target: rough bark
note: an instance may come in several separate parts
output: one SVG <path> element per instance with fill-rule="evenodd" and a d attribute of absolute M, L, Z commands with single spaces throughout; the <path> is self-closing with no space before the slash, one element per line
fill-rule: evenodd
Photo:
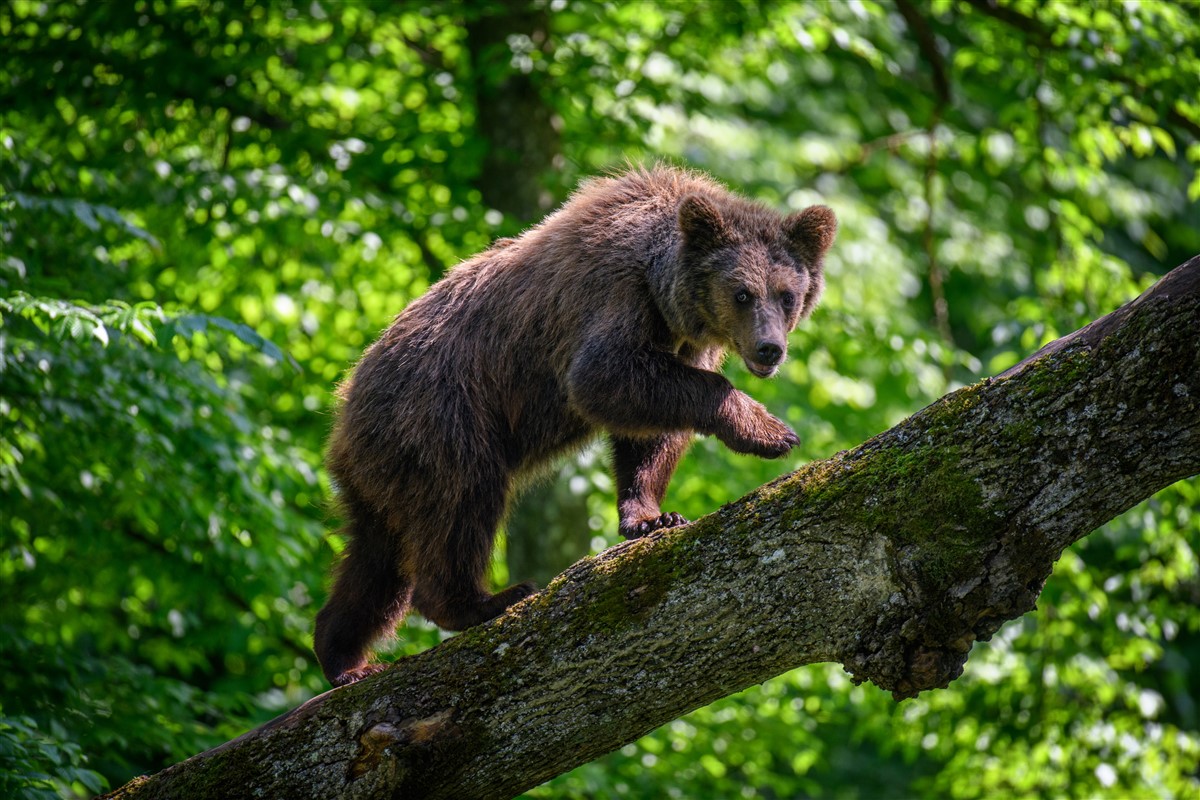
<path fill-rule="evenodd" d="M 620 746 L 699 706 L 804 664 L 832 660 L 901 698 L 946 685 L 961 673 L 971 645 L 1031 608 L 1062 549 L 1164 486 L 1200 472 L 1200 260 L 1198 256 L 1169 274 L 1139 299 L 1048 347 L 1002 375 L 957 391 L 859 447 L 805 467 L 692 524 L 622 544 L 572 566 L 547 588 L 501 616 L 366 681 L 322 695 L 254 732 L 114 792 L 113 797 L 321 796 L 506 798 Z"/>

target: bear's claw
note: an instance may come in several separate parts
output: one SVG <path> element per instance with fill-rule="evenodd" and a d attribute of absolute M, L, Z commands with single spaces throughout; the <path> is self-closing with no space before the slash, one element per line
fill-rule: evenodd
<path fill-rule="evenodd" d="M 688 524 L 688 520 L 676 512 L 668 512 L 657 517 L 640 520 L 628 525 L 621 525 L 621 532 L 625 537 L 630 539 L 639 538 L 650 533 L 655 530 L 676 527 Z"/>

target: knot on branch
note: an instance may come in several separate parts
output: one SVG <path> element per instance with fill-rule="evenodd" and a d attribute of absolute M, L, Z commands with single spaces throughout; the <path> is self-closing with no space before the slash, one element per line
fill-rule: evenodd
<path fill-rule="evenodd" d="M 883 636 L 877 641 L 885 646 L 874 650 L 862 650 L 846 660 L 843 664 L 856 684 L 869 680 L 881 688 L 890 691 L 896 700 L 911 698 L 928 689 L 944 688 L 961 675 L 971 646 L 977 637 L 972 631 L 966 630 L 956 639 L 941 644 L 912 640 L 902 632 L 899 636 Z"/>
<path fill-rule="evenodd" d="M 375 770 L 386 760 L 393 771 L 397 771 L 404 751 L 410 747 L 431 744 L 443 736 L 454 736 L 453 709 L 447 709 L 425 718 L 409 718 L 394 724 L 387 721 L 379 722 L 365 729 L 359 736 L 360 751 L 350 768 L 351 779 L 355 779 Z"/>
<path fill-rule="evenodd" d="M 896 594 L 874 626 L 859 639 L 857 649 L 843 663 L 857 684 L 867 680 L 892 693 L 895 700 L 909 699 L 928 689 L 945 688 L 962 674 L 970 649 L 976 641 L 986 641 L 1008 620 L 1015 619 L 1033 609 L 1053 565 L 1053 556 L 1024 549 L 1020 557 L 1016 557 L 1018 537 L 1007 537 L 981 556 L 982 566 L 968 582 L 955 584 L 932 584 L 913 580 L 902 594 Z"/>

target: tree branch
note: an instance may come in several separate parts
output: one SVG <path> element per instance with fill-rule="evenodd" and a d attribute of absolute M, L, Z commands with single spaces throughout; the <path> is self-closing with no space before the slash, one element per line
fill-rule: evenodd
<path fill-rule="evenodd" d="M 1026 16 L 1010 7 L 999 3 L 995 0 L 964 0 L 973 8 L 983 14 L 1004 23 L 1025 33 L 1033 44 L 1039 47 L 1053 47 L 1053 38 L 1051 30 L 1036 19 Z"/>
<path fill-rule="evenodd" d="M 927 129 L 929 148 L 923 182 L 926 214 L 922 243 L 929 265 L 929 282 L 936 327 L 943 341 L 953 347 L 954 341 L 944 287 L 944 273 L 938 262 L 934 219 L 936 204 L 934 185 L 938 167 L 937 131 L 945 112 L 951 101 L 950 83 L 946 64 L 937 45 L 936 38 L 927 22 L 909 0 L 897 0 L 896 7 L 917 42 L 919 50 L 930 68 L 935 96 L 935 103 Z M 944 362 L 942 366 L 944 375 L 949 383 L 951 369 L 949 362 Z"/>
<path fill-rule="evenodd" d="M 937 106 L 939 111 L 951 103 L 951 93 L 947 65 L 938 47 L 935 35 L 927 22 L 910 0 L 896 0 L 896 8 L 916 40 L 920 53 L 930 68 Z"/>
<path fill-rule="evenodd" d="M 963 0 L 969 5 L 979 12 L 1023 32 L 1028 38 L 1029 42 L 1040 49 L 1053 50 L 1060 50 L 1064 47 L 1054 42 L 1054 29 L 1035 18 L 1026 16 L 1013 8 L 999 3 L 995 0 Z M 1193 139 L 1200 140 L 1200 123 L 1188 117 L 1174 103 L 1166 111 L 1166 116 L 1169 122 L 1187 131 Z M 1138 80 L 1140 72 L 1133 75 L 1111 75 L 1113 80 L 1126 86 L 1143 96 L 1150 90 Z"/>
<path fill-rule="evenodd" d="M 154 539 L 130 524 L 122 524 L 119 529 L 123 535 L 154 553 L 164 561 L 177 563 L 185 570 L 202 575 L 210 588 L 215 587 L 220 595 L 229 603 L 238 609 L 253 616 L 258 616 L 250 602 L 237 591 L 227 585 L 220 575 L 215 574 L 204 565 L 180 558 L 180 553 L 171 551 L 160 541 Z M 289 651 L 301 658 L 311 658 L 311 651 L 305 646 L 286 635 L 280 638 Z M 109 529 L 116 527 L 109 523 Z"/>
<path fill-rule="evenodd" d="M 1200 472 L 1200 261 L 1199 256 L 1172 272 L 1137 300 L 1046 348 L 1004 374 L 949 395 L 860 447 L 807 466 L 692 524 L 619 545 L 581 561 L 508 613 L 357 684 L 326 693 L 255 731 L 115 792 L 111 797 L 325 796 L 506 798 L 620 746 L 682 714 L 800 665 L 832 660 L 901 698 L 946 685 L 961 673 L 972 643 L 1031 609 L 1061 550 L 1162 487 Z"/>

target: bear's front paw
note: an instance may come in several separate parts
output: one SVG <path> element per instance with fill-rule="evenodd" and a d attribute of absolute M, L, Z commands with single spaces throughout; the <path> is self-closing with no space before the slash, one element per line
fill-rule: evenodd
<path fill-rule="evenodd" d="M 630 539 L 640 538 L 655 530 L 676 527 L 688 524 L 688 520 L 678 513 L 670 512 L 651 518 L 631 520 L 627 522 L 623 520 L 620 524 L 619 531 L 625 538 Z"/>
<path fill-rule="evenodd" d="M 770 424 L 758 443 L 761 447 L 755 454 L 767 458 L 780 458 L 801 442 L 799 438 L 791 428 L 774 417 L 769 417 Z"/>
<path fill-rule="evenodd" d="M 717 418 L 717 423 L 712 431 L 728 447 L 736 452 L 768 458 L 779 458 L 800 442 L 799 438 L 786 424 L 769 413 L 764 406 L 743 393 L 735 390 L 724 399 Z"/>
<path fill-rule="evenodd" d="M 799 443 L 799 438 L 786 424 L 771 415 L 766 415 L 753 421 L 748 430 L 741 430 L 720 437 L 724 443 L 736 452 L 755 455 L 765 458 L 777 458 L 783 456 Z"/>

